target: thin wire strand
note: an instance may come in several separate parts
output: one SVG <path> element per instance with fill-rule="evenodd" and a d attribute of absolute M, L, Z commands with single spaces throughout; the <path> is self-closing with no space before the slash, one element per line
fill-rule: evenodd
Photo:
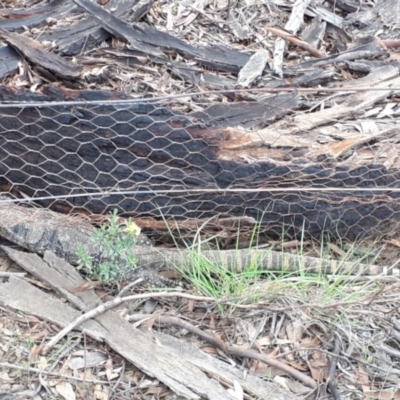
<path fill-rule="evenodd" d="M 223 189 L 179 189 L 157 190 L 138 190 L 116 191 L 102 191 L 90 193 L 85 193 L 61 195 L 34 197 L 26 197 L 19 199 L 0 199 L 0 203 L 5 203 L 28 202 L 33 201 L 54 200 L 85 197 L 96 197 L 116 195 L 164 194 L 168 194 L 172 193 L 176 194 L 183 193 L 239 193 L 280 192 L 346 192 L 375 192 L 379 194 L 386 194 L 394 192 L 400 192 L 400 188 L 328 188 L 300 188 L 296 187 L 294 188 L 269 188 L 251 189 L 247 188 Z"/>
<path fill-rule="evenodd" d="M 387 91 L 400 91 L 400 87 L 371 87 L 345 88 L 326 88 L 328 87 L 312 88 L 286 87 L 282 87 L 278 88 L 268 88 L 246 89 L 233 89 L 197 92 L 191 93 L 186 93 L 150 98 L 137 98 L 113 100 L 97 100 L 65 101 L 54 102 L 50 101 L 44 102 L 22 102 L 4 101 L 0 104 L 0 108 L 6 108 L 11 105 L 15 107 L 40 107 L 53 106 L 76 105 L 76 106 L 85 105 L 123 104 L 148 103 L 181 98 L 208 95 L 219 94 L 221 95 L 231 93 L 277 93 L 288 92 L 307 93 L 330 92 L 352 92 Z"/>

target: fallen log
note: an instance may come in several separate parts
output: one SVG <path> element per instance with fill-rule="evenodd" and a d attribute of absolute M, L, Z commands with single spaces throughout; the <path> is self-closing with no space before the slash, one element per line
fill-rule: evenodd
<path fill-rule="evenodd" d="M 157 273 L 162 270 L 183 270 L 191 267 L 191 263 L 198 254 L 212 264 L 223 265 L 233 271 L 241 271 L 256 259 L 260 265 L 260 269 L 328 274 L 359 275 L 400 275 L 400 269 L 338 261 L 297 255 L 269 250 L 255 249 L 227 250 L 204 250 L 199 254 L 192 250 L 173 250 L 150 247 L 143 236 L 132 250 L 136 257 L 138 266 L 123 278 L 132 281 L 142 278 L 152 285 L 158 286 L 166 284 Z M 81 244 L 87 253 L 97 262 L 106 260 L 100 247 L 92 241 L 93 227 L 86 221 L 57 213 L 44 209 L 29 208 L 3 203 L 0 207 L 0 236 L 30 251 L 41 254 L 50 251 L 74 265 L 78 264 L 77 248 Z"/>

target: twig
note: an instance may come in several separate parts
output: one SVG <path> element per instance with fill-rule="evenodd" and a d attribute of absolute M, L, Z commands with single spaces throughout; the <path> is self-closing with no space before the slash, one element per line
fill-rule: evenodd
<path fill-rule="evenodd" d="M 291 33 L 284 30 L 280 28 L 270 27 L 266 27 L 265 29 L 275 35 L 293 44 L 302 48 L 308 52 L 313 56 L 317 58 L 324 58 L 326 55 L 308 43 Z"/>
<path fill-rule="evenodd" d="M 385 345 L 381 345 L 380 344 L 379 349 L 383 351 L 389 355 L 395 358 L 400 359 L 400 351 L 397 350 L 391 347 Z"/>
<path fill-rule="evenodd" d="M 183 329 L 185 329 L 201 338 L 206 341 L 213 346 L 220 349 L 224 351 L 227 349 L 221 348 L 220 343 L 212 336 L 193 325 L 177 317 L 167 316 L 163 316 L 159 315 L 155 321 L 156 322 L 170 326 L 172 325 L 177 326 Z M 155 316 L 152 314 L 135 314 L 129 316 L 128 321 L 131 322 L 137 322 L 142 320 L 146 320 Z"/>
<path fill-rule="evenodd" d="M 339 279 L 345 281 L 349 281 L 357 283 L 366 282 L 373 282 L 392 283 L 400 280 L 398 276 L 392 276 L 388 275 L 388 276 L 383 275 L 373 276 L 372 275 L 368 276 L 339 276 L 341 277 L 330 275 L 332 276 L 327 276 L 327 279 L 332 280 L 337 280 Z"/>
<path fill-rule="evenodd" d="M 24 273 L 10 272 L 1 271 L 0 274 L 0 278 L 19 277 L 24 277 L 28 274 Z"/>
<path fill-rule="evenodd" d="M 47 345 L 44 346 L 41 352 L 42 355 L 46 355 L 55 344 L 77 326 L 88 320 L 97 316 L 117 306 L 123 302 L 147 298 L 162 297 L 180 297 L 198 301 L 215 301 L 215 299 L 211 297 L 196 296 L 177 292 L 160 292 L 158 293 L 148 293 L 132 295 L 124 297 L 118 297 L 97 307 L 78 317 L 63 329 L 49 341 Z"/>
<path fill-rule="evenodd" d="M 117 298 L 121 298 L 124 293 L 129 289 L 135 286 L 144 281 L 144 279 L 140 278 L 130 283 L 121 289 L 121 290 L 116 297 Z"/>
<path fill-rule="evenodd" d="M 340 354 L 341 350 L 341 345 L 340 340 L 337 334 L 335 336 L 335 344 L 328 375 L 327 384 L 332 393 L 333 396 L 335 400 L 339 400 L 341 399 L 339 391 L 338 391 L 336 382 L 335 377 L 336 368 L 339 354 Z"/>
<path fill-rule="evenodd" d="M 398 39 L 383 39 L 379 40 L 382 42 L 387 49 L 391 49 L 400 47 L 400 40 Z"/>
<path fill-rule="evenodd" d="M 293 6 L 291 14 L 289 19 L 284 28 L 288 31 L 295 34 L 301 26 L 303 22 L 304 13 L 309 4 L 310 4 L 311 0 L 297 0 Z M 282 69 L 283 59 L 283 55 L 285 47 L 285 41 L 279 37 L 275 42 L 275 47 L 273 57 L 273 68 L 274 72 L 277 76 L 281 77 L 283 76 Z"/>
<path fill-rule="evenodd" d="M 62 359 L 69 353 L 80 343 L 81 339 L 79 338 L 78 338 L 75 340 L 68 346 L 58 355 L 56 359 L 51 365 L 48 372 L 52 372 L 54 369 L 58 364 L 61 359 Z"/>
<path fill-rule="evenodd" d="M 29 367 L 8 363 L 4 362 L 0 362 L 0 367 L 15 369 L 20 370 L 27 372 L 31 372 L 36 373 L 59 377 L 67 379 L 70 379 L 82 382 L 91 383 L 97 383 L 104 384 L 108 385 L 109 383 L 110 382 L 106 381 L 91 379 L 80 378 L 73 376 L 63 374 L 59 373 L 42 370 L 38 368 Z"/>
<path fill-rule="evenodd" d="M 265 326 L 267 318 L 268 318 L 266 313 L 264 313 L 260 322 L 259 322 L 255 332 L 252 336 L 253 336 L 247 346 L 248 350 L 249 349 L 253 348 L 254 344 L 256 341 L 258 337 L 263 330 Z M 242 365 L 244 366 L 247 359 L 245 358 L 244 357 Z"/>
<path fill-rule="evenodd" d="M 125 374 L 125 368 L 126 368 L 125 364 L 125 360 L 123 358 L 122 363 L 121 371 L 120 371 L 118 379 L 113 386 L 110 393 L 116 393 L 116 390 Z"/>
<path fill-rule="evenodd" d="M 228 3 L 226 8 L 227 12 L 226 17 L 226 21 L 229 21 L 230 20 L 231 6 L 231 0 L 228 0 Z"/>
<path fill-rule="evenodd" d="M 258 360 L 271 366 L 280 369 L 285 372 L 289 374 L 294 378 L 302 382 L 309 387 L 316 389 L 318 386 L 316 382 L 311 378 L 299 371 L 290 366 L 279 361 L 273 358 L 259 353 L 253 350 L 243 349 L 231 346 L 226 347 L 230 354 L 242 357 L 246 357 Z"/>
<path fill-rule="evenodd" d="M 311 378 L 296 369 L 273 358 L 259 353 L 250 349 L 243 349 L 233 346 L 225 346 L 225 349 L 229 354 L 247 358 L 255 359 L 286 372 L 296 379 L 302 382 L 306 385 L 314 389 L 317 388 L 317 383 Z M 156 321 L 163 324 L 179 326 L 199 336 L 206 341 L 217 348 L 221 349 L 221 346 L 215 338 L 189 323 L 177 317 L 163 316 L 157 316 Z M 144 318 L 155 317 L 152 315 L 145 315 L 142 314 L 130 316 L 129 320 L 133 321 L 137 321 Z"/>
<path fill-rule="evenodd" d="M 361 6 L 361 3 L 358 7 L 343 0 L 328 0 L 328 2 L 332 3 L 334 7 L 333 9 L 336 14 L 336 10 L 335 9 L 336 7 L 344 11 L 352 13 L 358 12 Z"/>

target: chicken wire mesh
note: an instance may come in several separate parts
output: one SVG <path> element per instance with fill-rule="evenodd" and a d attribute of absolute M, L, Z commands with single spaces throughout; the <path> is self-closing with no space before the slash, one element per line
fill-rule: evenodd
<path fill-rule="evenodd" d="M 166 220 L 182 234 L 192 233 L 202 227 L 221 231 L 254 226 L 258 222 L 260 231 L 276 236 L 285 235 L 291 238 L 307 236 L 317 237 L 325 233 L 336 237 L 352 239 L 392 233 L 400 220 L 399 170 L 375 162 L 358 165 L 322 157 L 307 158 L 303 153 L 298 154 L 286 146 L 272 148 L 259 142 L 251 152 L 250 141 L 257 137 L 257 118 L 248 118 L 247 126 L 231 130 L 232 114 L 223 114 L 228 110 L 235 109 L 238 114 L 244 104 L 234 103 L 230 106 L 193 107 L 182 102 L 173 108 L 169 99 L 148 101 L 31 103 L 0 105 L 0 174 L 23 196 L 31 198 L 43 206 L 74 212 L 81 209 L 96 214 L 105 214 L 116 208 L 124 215 L 139 218 L 146 226 L 160 229 Z M 286 94 L 279 111 L 285 110 L 293 99 Z M 261 116 L 272 108 L 266 102 L 256 113 Z M 264 156 L 280 153 L 280 159 Z M 258 118 L 267 124 L 269 118 Z"/>

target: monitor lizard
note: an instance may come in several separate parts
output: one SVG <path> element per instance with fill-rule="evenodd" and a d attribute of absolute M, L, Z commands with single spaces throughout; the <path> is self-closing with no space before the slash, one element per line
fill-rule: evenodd
<path fill-rule="evenodd" d="M 32 208 L 4 202 L 0 202 L 0 236 L 32 252 L 42 254 L 46 251 L 51 251 L 75 266 L 78 262 L 77 247 L 82 244 L 86 252 L 97 260 L 104 259 L 100 249 L 92 240 L 94 227 L 86 220 L 57 213 L 47 209 L 39 208 Z M 366 275 L 400 275 L 400 269 L 380 266 L 337 261 L 298 255 L 266 249 L 249 248 L 237 250 L 202 250 L 201 254 L 210 262 L 221 263 L 232 270 L 241 271 L 255 256 L 259 260 L 260 268 L 265 270 L 300 271 L 327 274 Z M 189 268 L 193 251 L 185 249 L 181 250 L 152 247 L 148 238 L 141 234 L 132 250 L 136 256 L 138 265 L 125 279 L 133 280 L 141 277 L 149 284 L 153 286 L 165 285 L 167 281 L 158 274 L 161 270 L 169 270 Z"/>

